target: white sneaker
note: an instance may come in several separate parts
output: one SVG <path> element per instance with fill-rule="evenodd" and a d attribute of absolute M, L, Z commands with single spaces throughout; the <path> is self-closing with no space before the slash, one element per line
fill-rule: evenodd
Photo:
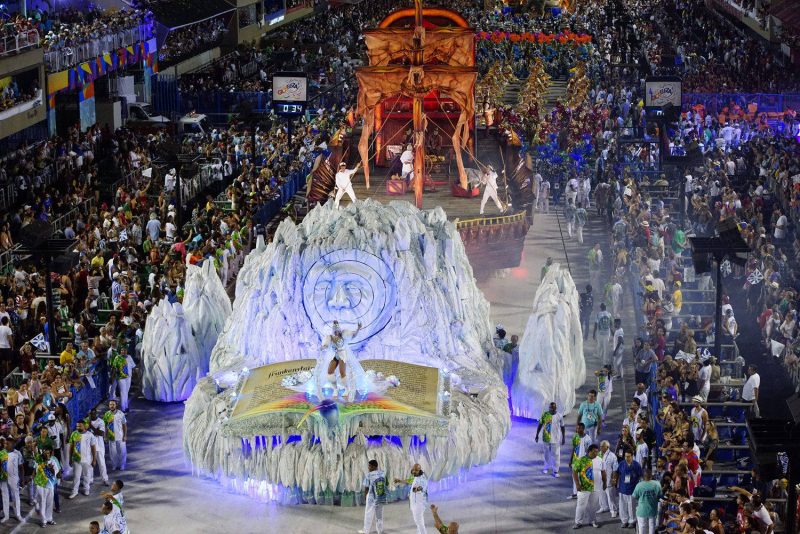
<path fill-rule="evenodd" d="M 366 534 L 366 531 L 362 529 L 361 528 L 358 532 L 358 534 Z"/>
<path fill-rule="evenodd" d="M 9 521 L 9 517 L 5 517 L 2 519 L 0 519 L 0 524 L 4 524 Z"/>
<path fill-rule="evenodd" d="M 611 516 L 612 518 L 616 518 L 618 517 L 618 513 L 615 511 L 611 511 Z"/>
<path fill-rule="evenodd" d="M 595 528 L 600 528 L 600 526 L 597 522 L 593 522 L 592 525 Z"/>
<path fill-rule="evenodd" d="M 544 474 L 546 474 L 550 471 L 547 469 L 543 469 L 542 472 Z"/>
<path fill-rule="evenodd" d="M 70 495 L 69 494 L 68 499 L 72 499 L 76 498 L 78 494 L 76 493 L 74 493 Z"/>
<path fill-rule="evenodd" d="M 559 478 L 560 477 L 559 473 L 555 472 L 551 475 L 555 478 Z"/>
<path fill-rule="evenodd" d="M 609 511 L 609 509 L 600 509 L 595 512 L 599 514 L 601 513 L 605 513 Z"/>

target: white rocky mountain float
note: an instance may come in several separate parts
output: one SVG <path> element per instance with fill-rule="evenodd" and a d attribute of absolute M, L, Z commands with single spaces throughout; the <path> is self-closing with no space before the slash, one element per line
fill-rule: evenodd
<path fill-rule="evenodd" d="M 228 483 L 235 489 L 267 499 L 286 499 L 289 493 L 293 502 L 343 502 L 359 493 L 366 461 L 373 458 L 389 470 L 387 480 L 406 472 L 412 462 L 420 462 L 431 480 L 440 480 L 493 459 L 511 424 L 505 385 L 486 357 L 494 351 L 488 303 L 476 286 L 460 237 L 442 210 L 420 211 L 407 202 L 378 203 L 367 199 L 336 211 L 330 204 L 314 208 L 299 225 L 284 220 L 268 247 L 261 240 L 239 273 L 233 310 L 214 348 L 208 377 L 200 381 L 186 404 L 183 433 L 184 451 L 197 471 Z M 440 381 L 438 419 L 403 417 L 379 411 L 352 417 L 339 424 L 322 417 L 281 416 L 289 422 L 275 431 L 275 419 L 266 424 L 267 416 L 248 419 L 246 425 L 231 423 L 242 378 L 260 366 L 309 359 L 327 364 L 331 356 L 321 355 L 321 344 L 330 334 L 334 319 L 354 333 L 347 348 L 349 360 L 412 363 L 433 368 Z M 321 376 L 315 373 L 304 390 L 315 391 L 311 383 Z M 388 428 L 381 436 L 367 429 Z"/>
<path fill-rule="evenodd" d="M 220 332 L 231 313 L 231 304 L 212 261 L 205 261 L 202 267 L 188 265 L 183 302 L 171 304 L 164 299 L 154 308 L 147 320 L 142 345 L 143 373 L 143 394 L 147 399 L 165 402 L 183 401 L 188 398 L 198 381 L 208 373 L 210 354 Z"/>
<path fill-rule="evenodd" d="M 534 419 L 538 419 L 548 403 L 555 400 L 560 414 L 565 415 L 571 411 L 575 403 L 575 392 L 585 381 L 586 369 L 583 351 L 583 340 L 579 311 L 579 294 L 568 270 L 559 264 L 552 264 L 535 294 L 531 313 L 519 347 L 519 365 L 511 391 L 513 415 Z"/>

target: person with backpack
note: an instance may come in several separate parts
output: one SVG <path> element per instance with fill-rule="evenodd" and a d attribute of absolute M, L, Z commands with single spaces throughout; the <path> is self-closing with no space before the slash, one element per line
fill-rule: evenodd
<path fill-rule="evenodd" d="M 383 508 L 387 501 L 387 482 L 384 471 L 378 468 L 378 462 L 374 459 L 369 461 L 368 466 L 368 472 L 364 479 L 363 483 L 364 493 L 366 500 L 364 520 L 364 528 L 359 530 L 359 534 L 370 534 L 374 520 L 377 534 L 383 534 Z"/>

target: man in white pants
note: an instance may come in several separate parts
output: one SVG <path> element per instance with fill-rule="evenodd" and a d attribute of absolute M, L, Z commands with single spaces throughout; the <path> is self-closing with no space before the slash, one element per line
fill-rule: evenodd
<path fill-rule="evenodd" d="M 553 477 L 557 478 L 559 469 L 561 447 L 565 442 L 565 429 L 562 415 L 557 412 L 557 406 L 555 402 L 551 402 L 548 410 L 543 412 L 539 419 L 535 440 L 538 444 L 540 432 L 544 429 L 544 433 L 542 439 L 542 446 L 544 459 L 542 472 L 546 474 L 551 471 Z"/>
<path fill-rule="evenodd" d="M 570 238 L 573 236 L 573 232 L 575 224 L 576 207 L 571 198 L 568 198 L 564 210 L 564 216 L 567 226 L 568 235 Z"/>
<path fill-rule="evenodd" d="M 622 528 L 632 528 L 636 522 L 632 494 L 642 475 L 642 468 L 633 458 L 633 452 L 629 450 L 625 451 L 623 461 L 618 463 L 617 470 L 617 488 L 619 495 L 619 514 L 622 525 Z"/>
<path fill-rule="evenodd" d="M 69 452 L 68 457 L 73 463 L 73 487 L 69 499 L 72 499 L 76 497 L 80 488 L 83 483 L 83 494 L 88 496 L 90 491 L 91 479 L 93 468 L 96 462 L 96 452 L 94 436 L 87 429 L 87 425 L 82 419 L 76 422 L 76 430 L 71 435 L 69 439 Z"/>
<path fill-rule="evenodd" d="M 339 164 L 339 169 L 335 176 L 336 192 L 334 206 L 338 209 L 341 199 L 346 192 L 352 203 L 357 200 L 352 187 L 352 176 L 357 172 L 360 167 L 360 163 L 358 164 L 351 170 L 346 169 L 346 165 L 344 161 Z"/>
<path fill-rule="evenodd" d="M 542 211 L 549 214 L 549 208 L 550 194 L 551 184 L 548 178 L 544 178 L 540 186 L 538 191 L 537 204 L 537 209 Z"/>
<path fill-rule="evenodd" d="M 590 523 L 596 528 L 600 528 L 596 522 L 597 494 L 595 488 L 605 489 L 605 478 L 602 471 L 602 461 L 597 457 L 598 447 L 593 444 L 588 449 L 587 455 L 574 460 L 572 466 L 574 484 L 578 489 L 574 529 L 578 529 L 585 524 Z"/>
<path fill-rule="evenodd" d="M 401 174 L 401 178 L 407 182 L 410 182 L 414 177 L 414 156 L 413 152 L 412 145 L 409 144 L 401 155 L 400 160 L 402 164 Z"/>
<path fill-rule="evenodd" d="M 96 463 L 100 477 L 101 477 L 105 486 L 109 485 L 107 470 L 105 459 L 105 452 L 106 426 L 102 418 L 98 416 L 96 409 L 94 408 L 90 411 L 89 418 L 89 431 L 93 434 L 96 453 Z M 93 473 L 89 480 L 93 482 Z"/>
<path fill-rule="evenodd" d="M 2 504 L 4 516 L 0 523 L 6 523 L 10 517 L 10 504 L 13 504 L 17 521 L 23 522 L 20 506 L 19 482 L 23 472 L 23 458 L 19 451 L 15 450 L 13 440 L 7 439 L 4 443 L 5 449 L 8 456 L 6 461 L 5 472 L 2 473 L 4 480 L 0 480 L 0 489 L 2 492 Z"/>
<path fill-rule="evenodd" d="M 109 409 L 105 414 L 103 419 L 106 424 L 108 442 L 110 450 L 111 465 L 112 470 L 117 469 L 124 471 L 126 466 L 127 452 L 127 423 L 125 415 L 122 411 L 118 410 L 117 401 L 111 400 L 108 405 Z"/>
<path fill-rule="evenodd" d="M 637 500 L 636 515 L 638 528 L 637 529 L 638 534 L 655 534 L 656 526 L 658 515 L 658 507 L 659 501 L 662 496 L 662 491 L 660 482 L 652 480 L 652 472 L 648 469 L 644 473 L 643 480 L 639 482 L 633 492 L 633 497 Z"/>
<path fill-rule="evenodd" d="M 383 534 L 383 508 L 386 503 L 387 495 L 387 485 L 384 471 L 379 469 L 377 461 L 373 459 L 368 462 L 368 473 L 364 479 L 363 483 L 364 493 L 366 500 L 364 520 L 364 527 L 358 534 L 370 534 L 373 522 L 375 522 L 377 534 Z"/>
<path fill-rule="evenodd" d="M 402 484 L 410 484 L 409 502 L 412 514 L 417 530 L 417 534 L 427 534 L 427 530 L 425 524 L 425 512 L 427 508 L 427 495 L 428 481 L 427 477 L 422 470 L 420 464 L 414 464 L 411 471 L 411 477 L 407 480 L 395 479 L 395 483 Z"/>
<path fill-rule="evenodd" d="M 37 488 L 38 509 L 41 519 L 41 526 L 52 525 L 56 524 L 53 519 L 53 512 L 54 494 L 61 468 L 60 464 L 56 458 L 52 456 L 52 448 L 44 448 L 42 451 L 42 457 L 41 462 L 37 462 L 42 469 L 45 476 L 38 480 L 34 478 Z"/>
<path fill-rule="evenodd" d="M 127 352 L 127 348 L 123 345 L 119 349 L 119 356 L 125 359 L 125 377 L 120 376 L 118 379 L 120 403 L 121 411 L 127 411 L 128 409 L 129 395 L 132 379 L 133 370 L 136 366 L 135 362 Z"/>
<path fill-rule="evenodd" d="M 498 198 L 498 188 L 497 181 L 498 175 L 490 164 L 485 170 L 482 177 L 482 181 L 485 185 L 484 193 L 482 199 L 480 207 L 480 214 L 483 215 L 485 206 L 489 199 L 493 200 L 498 210 L 502 213 L 505 211 Z"/>
<path fill-rule="evenodd" d="M 598 513 L 610 511 L 612 519 L 617 517 L 618 506 L 617 489 L 611 484 L 607 484 L 606 490 L 599 495 L 599 508 Z M 612 474 L 617 471 L 618 462 L 616 454 L 610 449 L 610 445 L 607 440 L 603 440 L 600 444 L 600 456 L 603 462 L 604 470 L 609 480 Z"/>
<path fill-rule="evenodd" d="M 611 314 L 606 309 L 605 303 L 600 303 L 600 311 L 597 315 L 592 337 L 597 341 L 597 354 L 601 361 L 603 366 L 610 365 L 612 356 L 610 348 L 612 331 L 611 328 L 613 323 Z"/>

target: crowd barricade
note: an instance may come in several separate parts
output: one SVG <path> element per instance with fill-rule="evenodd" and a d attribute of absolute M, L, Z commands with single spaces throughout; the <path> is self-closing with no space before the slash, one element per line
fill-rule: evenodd
<path fill-rule="evenodd" d="M 63 232 L 64 229 L 76 222 L 79 216 L 83 214 L 85 215 L 90 212 L 95 203 L 94 198 L 88 198 L 77 206 L 66 213 L 55 219 L 51 222 L 52 228 L 54 233 L 59 232 Z"/>
<path fill-rule="evenodd" d="M 29 48 L 38 48 L 40 45 L 40 37 L 37 30 L 32 29 L 17 33 L 17 34 L 0 38 L 0 57 L 17 53 Z"/>
<path fill-rule="evenodd" d="M 107 369 L 104 363 L 95 370 L 92 376 L 95 388 L 92 388 L 89 384 L 87 378 L 83 378 L 83 385 L 80 389 L 70 388 L 73 394 L 66 404 L 67 409 L 70 416 L 71 425 L 73 429 L 78 421 L 87 417 L 90 411 L 107 398 L 109 386 Z"/>

